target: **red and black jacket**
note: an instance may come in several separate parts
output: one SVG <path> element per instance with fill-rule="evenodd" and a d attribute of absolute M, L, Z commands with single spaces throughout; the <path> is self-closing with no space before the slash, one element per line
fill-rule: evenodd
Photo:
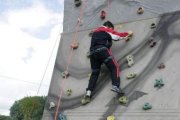
<path fill-rule="evenodd" d="M 112 40 L 117 41 L 122 39 L 128 36 L 128 32 L 121 32 L 123 33 L 117 32 L 107 27 L 103 26 L 101 27 L 100 27 L 94 30 L 92 36 L 90 50 L 102 47 L 107 47 L 109 49 L 112 45 Z"/>

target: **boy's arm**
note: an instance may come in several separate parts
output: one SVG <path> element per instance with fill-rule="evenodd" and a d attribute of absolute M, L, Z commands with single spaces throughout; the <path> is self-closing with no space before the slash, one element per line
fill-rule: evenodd
<path fill-rule="evenodd" d="M 108 32 L 111 36 L 114 41 L 118 41 L 123 39 L 127 37 L 129 34 L 128 32 L 118 33 L 119 34 L 114 34 L 110 32 Z"/>
<path fill-rule="evenodd" d="M 114 33 L 108 32 L 111 36 L 114 41 L 116 41 L 123 40 L 123 39 L 127 41 L 126 39 L 131 38 L 133 36 L 133 32 L 132 31 L 124 32 L 117 32 L 115 31 Z"/>
<path fill-rule="evenodd" d="M 104 27 L 99 27 L 99 28 L 95 30 L 95 32 L 102 31 L 104 31 L 110 34 L 113 40 L 116 41 L 121 40 L 128 37 L 128 36 L 133 34 L 132 31 L 126 32 L 118 32 L 108 28 Z"/>

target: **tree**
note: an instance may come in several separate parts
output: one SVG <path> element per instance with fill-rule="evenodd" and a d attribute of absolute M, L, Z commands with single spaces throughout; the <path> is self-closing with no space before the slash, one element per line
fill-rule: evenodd
<path fill-rule="evenodd" d="M 11 117 L 3 115 L 0 115 L 0 120 L 12 120 Z"/>
<path fill-rule="evenodd" d="M 41 120 L 46 99 L 46 97 L 35 96 L 33 97 L 26 97 L 20 100 L 15 102 L 11 108 L 10 111 L 10 115 L 13 119 L 14 120 Z"/>
<path fill-rule="evenodd" d="M 20 108 L 20 101 L 15 101 L 11 108 L 10 109 L 10 115 L 13 119 L 14 120 L 23 120 L 23 115 Z"/>

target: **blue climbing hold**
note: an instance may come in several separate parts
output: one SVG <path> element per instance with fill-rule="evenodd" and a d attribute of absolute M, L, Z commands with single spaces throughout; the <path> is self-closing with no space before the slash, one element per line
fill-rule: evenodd
<path fill-rule="evenodd" d="M 67 120 L 66 116 L 62 113 L 60 113 L 59 116 L 59 120 Z"/>

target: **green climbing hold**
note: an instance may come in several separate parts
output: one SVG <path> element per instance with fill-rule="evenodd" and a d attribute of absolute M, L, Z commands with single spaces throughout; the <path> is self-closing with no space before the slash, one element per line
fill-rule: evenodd
<path fill-rule="evenodd" d="M 128 73 L 126 77 L 127 79 L 131 79 L 136 77 L 136 73 Z"/>
<path fill-rule="evenodd" d="M 61 75 L 63 78 L 67 78 L 69 75 L 68 71 L 65 71 L 61 73 Z"/>
<path fill-rule="evenodd" d="M 159 88 L 163 86 L 164 86 L 164 81 L 161 79 L 156 79 L 155 82 L 154 87 L 158 87 Z"/>
<path fill-rule="evenodd" d="M 119 103 L 122 104 L 126 104 L 128 101 L 127 97 L 125 96 L 123 96 L 119 98 Z"/>
<path fill-rule="evenodd" d="M 145 103 L 143 107 L 144 110 L 147 110 L 152 109 L 152 105 L 149 103 Z"/>

